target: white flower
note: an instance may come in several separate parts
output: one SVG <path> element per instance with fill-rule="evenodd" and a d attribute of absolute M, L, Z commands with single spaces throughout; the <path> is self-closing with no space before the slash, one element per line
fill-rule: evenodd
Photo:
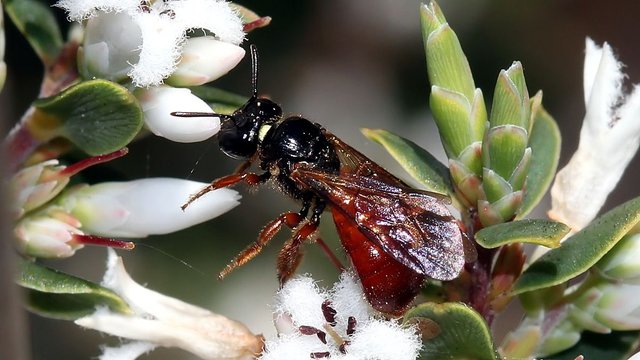
<path fill-rule="evenodd" d="M 344 273 L 330 292 L 319 289 L 311 278 L 302 276 L 289 280 L 276 296 L 275 324 L 280 335 L 277 339 L 266 341 L 265 352 L 259 359 L 263 360 L 290 359 L 302 359 L 327 357 L 331 359 L 354 360 L 376 359 L 381 360 L 412 360 L 417 358 L 421 343 L 415 327 L 401 327 L 395 320 L 383 320 L 366 302 L 361 288 L 351 273 Z"/>
<path fill-rule="evenodd" d="M 595 218 L 607 197 L 616 185 L 628 164 L 635 154 L 640 143 L 640 91 L 637 85 L 629 95 L 623 94 L 622 85 L 624 75 L 620 70 L 623 65 L 617 61 L 609 45 L 605 43 L 602 47 L 598 47 L 591 39 L 587 38 L 584 72 L 584 91 L 586 107 L 586 113 L 581 131 L 578 149 L 569 162 L 557 175 L 551 190 L 552 208 L 549 212 L 550 217 L 571 226 L 574 231 L 578 231 Z"/>
<path fill-rule="evenodd" d="M 204 196 L 183 211 L 179 207 L 186 202 L 190 196 L 208 184 L 193 181 L 169 178 L 149 178 L 125 182 L 108 182 L 79 188 L 61 197 L 60 207 L 81 221 L 83 231 L 93 234 L 112 237 L 123 237 L 138 238 L 150 235 L 170 233 L 190 227 L 220 215 L 238 205 L 240 196 L 236 191 L 229 189 L 219 189 Z"/>
<path fill-rule="evenodd" d="M 218 132 L 220 128 L 220 119 L 216 117 L 177 117 L 170 114 L 175 111 L 188 112 L 212 112 L 211 108 L 203 100 L 192 94 L 189 89 L 182 89 L 165 86 L 136 90 L 136 95 L 140 102 L 144 115 L 145 124 L 155 135 L 164 137 L 172 141 L 187 143 L 206 140 Z"/>
<path fill-rule="evenodd" d="M 148 289 L 133 281 L 126 271 L 121 259 L 110 249 L 107 269 L 102 285 L 111 289 L 126 301 L 134 313 L 130 315 L 115 313 L 107 309 L 100 309 L 91 315 L 75 320 L 78 325 L 121 337 L 144 342 L 136 345 L 127 344 L 125 349 L 108 349 L 102 359 L 124 359 L 116 356 L 124 356 L 128 359 L 132 359 L 156 346 L 177 347 L 194 354 L 203 359 L 249 360 L 254 358 L 262 350 L 262 338 L 252 333 L 247 327 L 240 323 L 209 311 Z"/>
<path fill-rule="evenodd" d="M 98 1 L 76 0 L 61 0 L 55 5 L 66 10 L 71 20 L 79 21 L 88 19 L 84 47 L 81 55 L 82 69 L 88 71 L 90 75 L 112 79 L 118 79 L 125 71 L 136 86 L 143 87 L 158 85 L 174 71 L 179 61 L 188 31 L 199 29 L 205 30 L 215 35 L 217 40 L 235 45 L 240 44 L 244 37 L 241 19 L 227 2 L 220 0 L 174 0 L 143 3 L 137 0 L 104 0 Z M 229 70 L 229 62 L 223 62 L 219 64 L 223 69 L 218 68 L 215 63 L 210 66 L 214 74 L 225 73 Z M 225 52 L 231 48 L 218 49 Z M 237 53 L 237 49 L 232 49 L 231 53 Z"/>
<path fill-rule="evenodd" d="M 169 84 L 175 86 L 198 86 L 212 81 L 226 74 L 238 64 L 245 54 L 245 50 L 239 46 L 229 43 L 220 41 L 211 36 L 203 36 L 194 38 L 187 39 L 182 50 L 182 55 L 179 63 L 176 69 L 166 81 Z"/>

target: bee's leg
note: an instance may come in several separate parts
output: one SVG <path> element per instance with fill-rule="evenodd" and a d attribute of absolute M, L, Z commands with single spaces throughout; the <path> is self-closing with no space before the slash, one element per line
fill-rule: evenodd
<path fill-rule="evenodd" d="M 237 173 L 214 180 L 211 184 L 205 187 L 195 194 L 191 195 L 185 204 L 181 205 L 181 209 L 184 210 L 194 201 L 211 191 L 218 189 L 227 187 L 243 181 L 251 186 L 261 184 L 268 180 L 271 176 L 269 172 L 262 173 L 264 174 L 246 173 Z"/>
<path fill-rule="evenodd" d="M 322 199 L 316 199 L 316 203 L 310 220 L 297 229 L 292 238 L 289 239 L 285 244 L 278 255 L 277 268 L 279 282 L 281 286 L 292 276 L 299 264 L 302 258 L 301 247 L 305 240 L 310 239 L 316 232 L 320 222 L 320 217 L 326 205 Z"/>
<path fill-rule="evenodd" d="M 263 249 L 279 231 L 282 227 L 284 225 L 292 229 L 298 226 L 305 218 L 311 206 L 311 197 L 306 195 L 303 199 L 303 205 L 301 209 L 298 213 L 290 212 L 284 213 L 269 223 L 263 228 L 255 242 L 246 248 L 233 259 L 219 274 L 219 279 L 223 278 L 236 268 L 245 264 L 259 254 Z"/>

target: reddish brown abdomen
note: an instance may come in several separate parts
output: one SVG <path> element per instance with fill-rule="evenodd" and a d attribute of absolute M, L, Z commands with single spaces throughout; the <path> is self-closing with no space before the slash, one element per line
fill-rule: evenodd
<path fill-rule="evenodd" d="M 369 240 L 359 229 L 355 222 L 338 209 L 333 208 L 332 212 L 337 231 L 341 239 L 342 244 L 350 258 L 354 268 L 363 286 L 365 295 L 372 307 L 381 312 L 393 315 L 401 315 L 416 297 L 426 278 L 398 262 L 390 256 L 383 252 L 381 248 Z"/>

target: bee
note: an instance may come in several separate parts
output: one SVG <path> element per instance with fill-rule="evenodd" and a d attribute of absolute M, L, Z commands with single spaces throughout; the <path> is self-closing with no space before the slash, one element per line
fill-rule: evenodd
<path fill-rule="evenodd" d="M 245 161 L 235 173 L 218 179 L 189 198 L 183 208 L 210 191 L 243 182 L 251 186 L 271 181 L 285 194 L 302 204 L 299 212 L 286 212 L 267 224 L 256 241 L 239 254 L 220 274 L 220 278 L 254 258 L 284 225 L 293 230 L 293 236 L 287 240 L 279 253 L 277 261 L 277 273 L 281 285 L 292 276 L 301 260 L 301 246 L 315 235 L 323 212 L 330 209 L 341 242 L 362 284 L 367 301 L 378 311 L 393 315 L 401 315 L 415 298 L 426 279 L 451 280 L 457 277 L 465 262 L 462 233 L 455 219 L 446 206 L 449 199 L 444 195 L 411 188 L 402 181 L 319 125 L 300 116 L 283 117 L 282 108 L 270 99 L 258 96 L 258 58 L 256 46 L 251 45 L 253 94 L 246 103 L 231 115 L 211 113 L 173 112 L 174 116 L 189 117 L 204 116 L 219 117 L 222 123 L 218 136 L 220 150 L 232 158 Z M 263 172 L 255 173 L 246 171 L 255 163 Z"/>

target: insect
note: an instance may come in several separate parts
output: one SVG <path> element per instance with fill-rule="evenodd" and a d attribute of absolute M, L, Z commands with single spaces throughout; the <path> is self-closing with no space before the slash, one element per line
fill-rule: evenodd
<path fill-rule="evenodd" d="M 330 208 L 341 241 L 363 286 L 366 299 L 375 309 L 388 314 L 401 314 L 415 298 L 427 277 L 439 280 L 450 280 L 457 277 L 465 262 L 460 228 L 444 203 L 448 200 L 445 196 L 411 188 L 396 177 L 319 125 L 299 116 L 283 117 L 281 106 L 269 99 L 258 96 L 258 63 L 256 46 L 251 45 L 253 94 L 245 104 L 231 115 L 208 113 L 174 112 L 174 116 L 190 117 L 201 116 L 218 116 L 222 122 L 218 137 L 220 149 L 228 156 L 245 161 L 235 173 L 218 179 L 188 199 L 183 208 L 210 191 L 243 182 L 251 186 L 273 181 L 281 191 L 302 204 L 300 211 L 283 213 L 264 227 L 257 240 L 243 251 L 220 273 L 220 278 L 255 257 L 283 226 L 291 227 L 293 234 L 280 251 L 277 260 L 277 272 L 281 285 L 293 274 L 301 259 L 301 245 L 316 234 L 322 212 Z M 260 165 L 261 173 L 246 172 L 253 163 Z"/>

